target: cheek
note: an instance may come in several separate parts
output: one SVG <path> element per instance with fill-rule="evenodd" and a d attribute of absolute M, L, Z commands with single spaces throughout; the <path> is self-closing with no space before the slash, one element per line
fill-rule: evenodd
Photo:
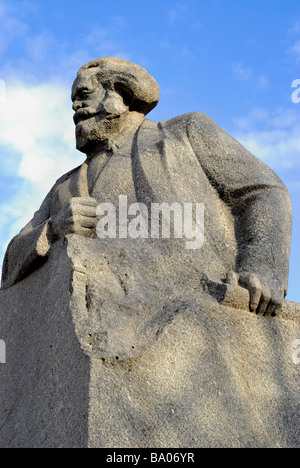
<path fill-rule="evenodd" d="M 106 97 L 102 102 L 103 107 L 108 111 L 117 115 L 121 115 L 122 114 L 128 110 L 128 108 L 125 104 L 122 97 L 118 94 L 114 94 L 114 95 L 111 94 L 107 96 Z"/>
<path fill-rule="evenodd" d="M 93 92 L 86 101 L 86 103 L 88 106 L 93 108 L 96 109 L 100 106 L 105 99 L 106 97 L 106 91 L 100 88 Z"/>

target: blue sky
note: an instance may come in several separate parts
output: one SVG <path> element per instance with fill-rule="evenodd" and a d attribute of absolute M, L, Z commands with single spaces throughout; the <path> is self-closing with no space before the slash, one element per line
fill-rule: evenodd
<path fill-rule="evenodd" d="M 57 178 L 64 173 L 82 162 L 83 156 L 75 150 L 74 130 L 70 98 L 70 87 L 77 71 L 87 61 L 104 56 L 117 56 L 137 63 L 146 68 L 156 79 L 161 87 L 161 99 L 159 105 L 148 117 L 153 120 L 165 120 L 186 112 L 199 111 L 208 114 L 221 126 L 271 167 L 282 179 L 289 188 L 293 200 L 294 220 L 289 299 L 300 302 L 299 274 L 300 242 L 300 104 L 292 101 L 292 83 L 300 77 L 300 17 L 299 0 L 187 0 L 183 2 L 166 0 L 157 1 L 117 0 L 60 0 L 26 1 L 0 0 L 0 80 L 0 176 L 0 262 L 9 241 L 30 219 Z M 3 102 L 3 81 L 6 87 L 5 102 Z"/>

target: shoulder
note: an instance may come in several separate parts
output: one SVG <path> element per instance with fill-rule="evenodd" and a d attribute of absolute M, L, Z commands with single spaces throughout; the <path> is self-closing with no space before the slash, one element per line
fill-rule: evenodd
<path fill-rule="evenodd" d="M 215 122 L 212 118 L 207 115 L 200 112 L 194 112 L 190 113 L 186 113 L 176 117 L 169 120 L 160 122 L 159 125 L 164 129 L 169 132 L 177 134 L 184 133 L 188 133 L 194 129 L 197 130 L 205 130 L 216 128 L 217 126 Z"/>
<path fill-rule="evenodd" d="M 55 186 L 60 184 L 64 182 L 70 178 L 71 176 L 79 171 L 81 167 L 81 165 L 71 170 L 62 176 L 56 181 Z"/>

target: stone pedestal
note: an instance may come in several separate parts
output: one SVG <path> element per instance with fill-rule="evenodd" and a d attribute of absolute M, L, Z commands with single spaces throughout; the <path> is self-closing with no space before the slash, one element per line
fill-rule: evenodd
<path fill-rule="evenodd" d="M 56 245 L 44 265 L 16 286 L 0 292 L 0 339 L 6 342 L 7 364 L 0 364 L 0 447 L 87 447 L 134 448 L 256 447 L 299 447 L 300 366 L 293 362 L 293 341 L 300 338 L 300 305 L 285 302 L 281 316 L 274 318 L 262 317 L 220 305 L 217 296 L 208 293 L 198 272 L 193 268 L 188 282 L 184 276 L 188 263 L 176 269 L 171 256 L 159 262 L 160 253 L 149 247 L 135 248 L 129 241 L 110 252 L 103 241 L 71 237 Z M 90 251 L 95 249 L 95 242 L 98 254 L 93 256 Z"/>

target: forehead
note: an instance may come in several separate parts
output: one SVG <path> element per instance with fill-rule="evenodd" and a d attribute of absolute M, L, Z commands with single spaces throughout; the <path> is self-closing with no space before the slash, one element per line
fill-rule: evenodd
<path fill-rule="evenodd" d="M 87 69 L 82 71 L 76 78 L 72 87 L 72 99 L 74 99 L 79 90 L 83 89 L 84 88 L 91 89 L 95 89 L 101 82 L 101 78 L 99 74 L 99 70 L 95 68 L 90 68 L 92 69 Z"/>
<path fill-rule="evenodd" d="M 75 80 L 72 89 L 72 99 L 74 100 L 78 92 L 84 88 L 91 90 L 93 90 L 100 86 L 108 80 L 113 82 L 122 84 L 123 87 L 130 89 L 136 85 L 138 81 L 138 77 L 134 73 L 127 70 L 117 69 L 108 64 L 105 66 L 88 68 L 81 71 Z"/>

